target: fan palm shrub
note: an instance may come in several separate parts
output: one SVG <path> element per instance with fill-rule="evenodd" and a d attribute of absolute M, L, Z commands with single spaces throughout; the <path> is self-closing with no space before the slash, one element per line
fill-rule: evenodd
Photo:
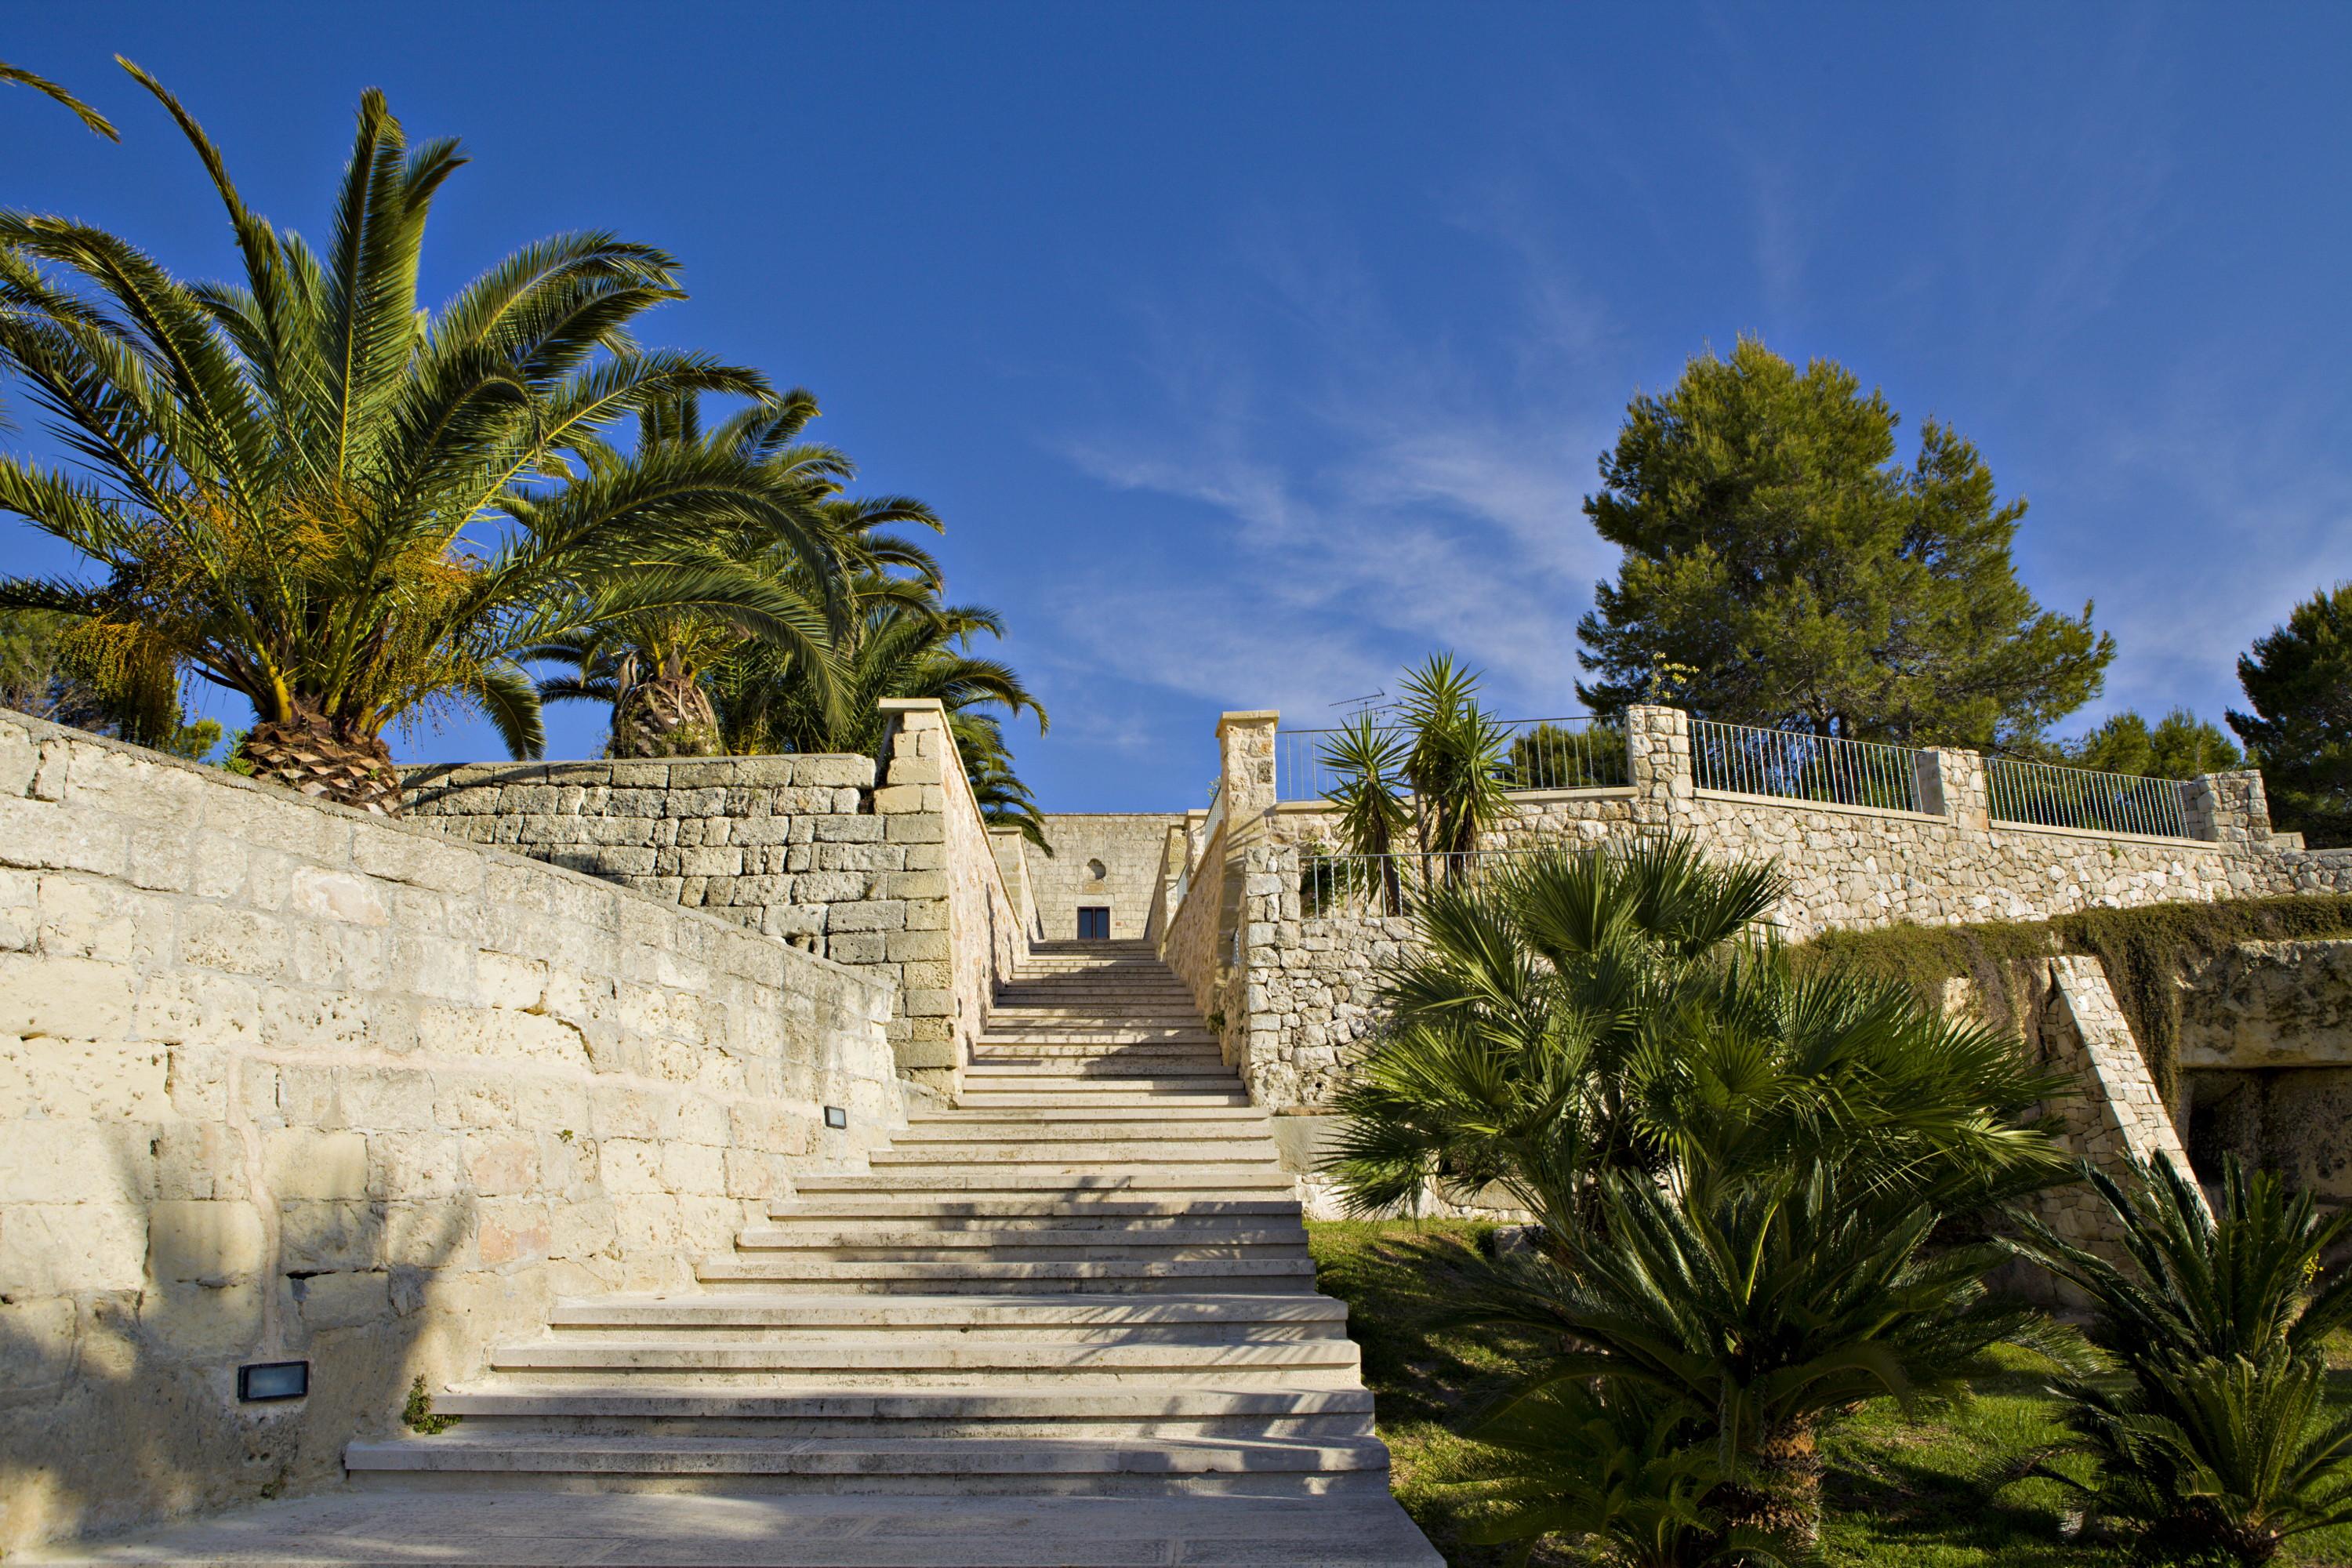
<path fill-rule="evenodd" d="M 184 283 L 125 239 L 67 218 L 0 211 L 0 369 L 20 380 L 82 466 L 79 475 L 0 457 L 0 507 L 72 545 L 104 574 L 100 584 L 17 578 L 0 583 L 0 604 L 69 614 L 82 665 L 125 687 L 184 668 L 253 702 L 242 751 L 257 775 L 381 812 L 398 810 L 384 729 L 457 705 L 482 712 L 515 755 L 536 755 L 543 743 L 538 692 L 517 661 L 530 648 L 613 618 L 687 610 L 723 612 L 751 633 L 793 643 L 817 629 L 804 605 L 709 548 L 714 527 L 764 534 L 829 574 L 825 535 L 788 485 L 732 454 L 688 449 L 603 462 L 601 426 L 695 390 L 764 396 L 761 377 L 696 354 L 637 349 L 627 330 L 647 309 L 680 296 L 676 263 L 657 250 L 593 232 L 527 246 L 489 268 L 436 313 L 419 308 L 418 271 L 434 199 L 464 160 L 452 140 L 411 144 L 380 93 L 367 92 L 323 252 L 247 207 L 216 147 L 169 91 L 125 63 L 178 121 L 227 212 L 240 266 L 235 283 Z"/>
<path fill-rule="evenodd" d="M 2247 1173 L 2233 1157 L 2226 1163 L 2217 1215 L 2190 1180 L 2168 1163 L 2136 1164 L 2123 1181 L 2095 1172 L 2091 1178 L 2120 1230 L 2120 1259 L 2068 1242 L 2033 1221 L 2017 1248 L 2080 1289 L 2093 1306 L 2088 1338 L 2108 1362 L 2101 1375 L 2071 1377 L 2058 1385 L 2077 1450 L 2096 1461 L 2096 1477 L 2084 1489 L 2091 1513 L 2132 1526 L 2147 1557 L 2188 1563 L 2267 1563 L 2295 1536 L 2352 1521 L 2352 1412 L 2329 1405 L 2324 1341 L 2352 1320 L 2352 1272 L 2326 1264 L 2352 1231 L 2352 1210 L 2322 1215 L 2308 1193 L 2292 1193 L 2274 1173 Z"/>

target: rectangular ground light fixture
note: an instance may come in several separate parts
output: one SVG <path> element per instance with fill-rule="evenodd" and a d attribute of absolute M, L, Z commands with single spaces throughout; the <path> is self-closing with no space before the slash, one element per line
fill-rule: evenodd
<path fill-rule="evenodd" d="M 308 1394 L 309 1362 L 294 1361 L 243 1364 L 237 1368 L 237 1397 L 240 1402 L 265 1402 L 299 1398 Z"/>

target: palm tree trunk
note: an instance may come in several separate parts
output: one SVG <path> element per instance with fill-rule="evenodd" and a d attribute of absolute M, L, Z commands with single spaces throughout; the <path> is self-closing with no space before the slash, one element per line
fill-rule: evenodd
<path fill-rule="evenodd" d="M 360 733 L 354 727 L 324 715 L 298 697 L 286 721 L 258 720 L 244 737 L 239 752 L 252 765 L 253 776 L 309 795 L 389 817 L 401 815 L 401 784 L 387 745 L 379 735 Z"/>
<path fill-rule="evenodd" d="M 611 750 L 614 757 L 661 757 L 712 754 L 719 747 L 717 715 L 709 696 L 696 679 L 689 675 L 664 676 L 628 687 L 615 703 Z"/>
<path fill-rule="evenodd" d="M 1810 1549 L 1819 1544 L 1822 1466 L 1811 1421 L 1803 1421 L 1762 1434 L 1750 1458 L 1752 1485 L 1727 1485 L 1718 1490 L 1727 1525 L 1760 1531 L 1789 1543 Z"/>

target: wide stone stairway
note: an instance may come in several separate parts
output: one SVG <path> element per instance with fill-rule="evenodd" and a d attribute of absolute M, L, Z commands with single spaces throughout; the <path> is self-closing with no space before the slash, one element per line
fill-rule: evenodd
<path fill-rule="evenodd" d="M 436 1394 L 435 1409 L 464 1419 L 447 1433 L 350 1445 L 345 1464 L 361 1494 L 334 1500 L 356 1510 L 430 1488 L 435 1531 L 473 1543 L 445 1561 L 505 1561 L 534 1526 L 604 1545 L 588 1555 L 526 1555 L 511 1561 L 937 1564 L 1150 1563 L 1435 1564 L 1439 1560 L 1394 1502 L 1342 1304 L 1316 1293 L 1299 1206 L 1269 1134 L 1175 976 L 1139 943 L 1046 943 L 996 1000 L 954 1106 L 920 1116 L 861 1173 L 808 1177 L 728 1255 L 704 1262 L 698 1293 L 604 1296 L 560 1303 L 543 1338 L 496 1347 L 486 1378 Z M 361 1533 L 394 1531 L 380 1513 Z"/>

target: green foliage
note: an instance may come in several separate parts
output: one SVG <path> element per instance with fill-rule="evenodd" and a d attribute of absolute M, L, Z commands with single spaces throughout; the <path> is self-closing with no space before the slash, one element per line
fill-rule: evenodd
<path fill-rule="evenodd" d="M 2247 765 L 2245 756 L 2219 727 L 2198 719 L 2186 708 L 2170 710 L 2153 727 L 2136 710 L 2113 715 L 2078 741 L 2020 747 L 2021 755 L 2087 770 L 2137 776 L 2186 780 L 2206 773 L 2232 771 Z"/>
<path fill-rule="evenodd" d="M 1381 985 L 1389 1025 L 1334 1104 L 1342 1120 L 1330 1168 L 1345 1198 L 1359 1213 L 1412 1205 L 1430 1181 L 1465 1193 L 1497 1183 L 1537 1213 L 1581 1214 L 1593 1200 L 1592 1177 L 1609 1170 L 1707 1182 L 1840 1160 L 1851 1169 L 1918 1173 L 1947 1161 L 1983 1173 L 2047 1163 L 2045 1146 L 2015 1118 L 2052 1087 L 2009 1037 L 1940 1015 L 1898 985 L 1855 973 L 1798 969 L 1785 951 L 1741 940 L 1786 887 L 1776 868 L 1710 864 L 1687 839 L 1546 854 L 1467 886 L 1433 892 L 1415 912 L 1416 939 Z"/>
<path fill-rule="evenodd" d="M 2197 965 L 2244 942 L 2328 939 L 2352 935 L 2352 896 L 2297 895 L 2279 898 L 2091 909 L 2038 922 L 1985 922 L 1934 927 L 1902 924 L 1871 930 L 1825 931 L 1795 951 L 1800 966 L 1847 969 L 1902 984 L 1929 1005 L 1940 1005 L 1946 981 L 1961 977 L 1972 982 L 1986 1016 L 2013 1028 L 2021 1023 L 2018 967 L 2032 960 L 2067 953 L 2100 957 L 2166 1104 L 2178 1107 L 2177 1045 L 2182 978 Z"/>
<path fill-rule="evenodd" d="M 2286 623 L 2259 639 L 2236 666 L 2252 713 L 2230 712 L 2227 719 L 2262 768 L 2274 826 L 2283 831 L 2301 831 L 2314 847 L 2352 845 L 2352 583 L 2344 583 L 2295 606 Z"/>
<path fill-rule="evenodd" d="M 516 755 L 536 755 L 542 741 L 537 696 L 517 664 L 525 650 L 599 620 L 694 608 L 722 612 L 753 635 L 790 638 L 805 608 L 708 548 L 713 531 L 740 526 L 822 561 L 824 532 L 794 492 L 756 465 L 725 454 L 667 451 L 655 460 L 618 461 L 598 434 L 608 421 L 698 389 L 766 397 L 763 380 L 695 354 L 637 350 L 626 329 L 649 308 L 680 297 L 674 260 L 600 233 L 559 236 L 506 257 L 436 313 L 417 297 L 425 230 L 436 193 L 465 160 L 450 140 L 411 145 L 381 94 L 368 91 L 323 252 L 247 208 L 217 149 L 176 99 L 135 67 L 126 68 L 173 116 L 205 168 L 236 238 L 240 273 L 235 284 L 184 283 L 124 238 L 64 217 L 0 212 L 0 367 L 24 384 L 82 471 L 44 469 L 0 458 L 0 508 L 70 544 L 104 572 L 98 587 L 40 578 L 0 582 L 0 603 L 73 616 L 73 657 L 110 701 L 175 687 L 180 668 L 251 700 L 272 767 L 291 766 L 313 739 L 382 761 L 384 726 L 453 703 L 482 711 Z"/>
<path fill-rule="evenodd" d="M 2098 1475 L 2084 1489 L 2095 1512 L 2135 1525 L 2147 1556 L 2178 1562 L 2269 1563 L 2290 1537 L 2352 1521 L 2352 1415 L 2326 1408 L 2324 1341 L 2352 1320 L 2352 1273 L 2324 1265 L 2352 1230 L 2352 1211 L 2322 1217 L 2309 1194 L 2290 1194 L 2275 1173 L 2248 1175 L 2233 1158 L 2227 1162 L 2218 1218 L 2190 1180 L 2168 1165 L 2135 1165 L 2126 1183 L 2095 1172 L 2091 1177 L 2123 1232 L 2124 1265 L 2061 1239 L 2046 1226 L 2031 1221 L 2018 1250 L 2077 1287 L 2094 1304 L 2089 1338 L 2122 1378 L 2075 1376 L 2059 1384 L 2075 1447 L 2096 1460 Z"/>
<path fill-rule="evenodd" d="M 1615 1467 L 1662 1489 L 1664 1479 L 1707 1480 L 1702 1499 L 1723 1530 L 1744 1527 L 1771 1542 L 1810 1548 L 1820 1529 L 1818 1428 L 1866 1401 L 1889 1396 L 1907 1409 L 1965 1391 L 1965 1373 L 1990 1344 L 2064 1345 L 2042 1314 L 1993 1298 L 1981 1279 L 2002 1258 L 1995 1245 L 1930 1247 L 1930 1237 L 1942 1216 L 1982 1203 L 1988 1191 L 1974 1174 L 1950 1168 L 1929 1183 L 1899 1183 L 1824 1160 L 1806 1169 L 1758 1172 L 1738 1182 L 1675 1183 L 1613 1171 L 1598 1178 L 1599 1205 L 1587 1224 L 1563 1225 L 1549 1215 L 1540 1250 L 1498 1263 L 1460 1312 L 1464 1321 L 1520 1329 L 1548 1348 L 1522 1363 L 1516 1386 L 1528 1399 L 1581 1388 L 1622 1406 L 1613 1423 L 1594 1421 L 1588 1401 L 1570 1394 L 1566 1431 L 1555 1414 L 1541 1426 L 1589 1448 L 1614 1442 Z M 1676 1519 L 1681 1550 L 1652 1559 L 1664 1563 L 1701 1563 L 1727 1545 L 1689 1517 Z M 1711 1461 L 1682 1477 L 1658 1477 L 1657 1459 L 1680 1447 Z M 1522 1520 L 1532 1530 L 1549 1527 L 1540 1515 Z M 1538 1453 L 1524 1437 L 1506 1446 Z"/>
<path fill-rule="evenodd" d="M 1513 738 L 1501 776 L 1505 787 L 1511 790 L 1600 788 L 1622 786 L 1629 783 L 1626 740 L 1622 723 L 1598 723 L 1580 731 L 1547 722 L 1538 724 Z"/>
<path fill-rule="evenodd" d="M 1350 890 L 1349 882 L 1367 879 L 1378 880 L 1381 913 L 1392 916 L 1403 912 L 1403 895 L 1396 856 L 1400 839 L 1413 826 L 1414 814 L 1405 802 L 1403 769 L 1412 749 L 1401 731 L 1381 724 L 1370 711 L 1360 713 L 1320 745 L 1320 761 L 1339 781 L 1323 796 L 1336 808 L 1338 831 L 1346 854 L 1373 858 L 1369 868 L 1311 858 L 1303 874 L 1315 884 L 1302 889 L 1318 912 Z"/>
<path fill-rule="evenodd" d="M 1907 743 L 2006 747 L 2035 734 L 2097 693 L 2114 646 L 2090 621 L 2043 612 L 2016 578 L 2009 552 L 2025 503 L 1998 501 L 1991 474 L 1969 442 L 1929 421 L 1909 466 L 1896 461 L 1896 414 L 1839 364 L 1815 360 L 1802 374 L 1753 339 L 1742 338 L 1729 358 L 1695 357 L 1673 392 L 1633 400 L 1616 447 L 1601 464 L 1605 489 L 1584 503 L 1597 531 L 1625 552 L 1621 572 L 1578 626 L 1593 680 L 1579 692 L 1604 713 L 1642 699 L 1659 671 L 1676 664 L 1694 669 L 1682 700 L 1706 719 Z"/>
<path fill-rule="evenodd" d="M 1507 730 L 1476 701 L 1478 675 L 1459 666 L 1449 653 L 1435 653 L 1405 675 L 1400 717 L 1412 740 L 1402 763 L 1402 774 L 1416 796 L 1415 826 L 1422 852 L 1444 857 L 1448 872 L 1457 871 L 1484 834 L 1510 811 L 1502 779 L 1507 750 Z"/>
<path fill-rule="evenodd" d="M 110 142 L 120 142 L 119 132 L 101 113 L 58 84 L 27 69 L 0 61 L 0 81 L 26 86 L 62 105 L 78 118 L 87 129 Z"/>
<path fill-rule="evenodd" d="M 463 1417 L 452 1415 L 435 1414 L 425 1376 L 418 1374 L 412 1383 L 402 1413 L 402 1422 L 409 1428 L 422 1435 L 436 1435 L 457 1426 Z"/>
<path fill-rule="evenodd" d="M 153 673 L 161 679 L 131 686 L 120 683 L 102 685 L 88 678 L 76 659 L 75 617 L 50 611 L 0 608 L 0 706 L 194 760 L 206 759 L 224 739 L 223 725 L 210 718 L 186 722 L 176 682 L 168 666 Z"/>

